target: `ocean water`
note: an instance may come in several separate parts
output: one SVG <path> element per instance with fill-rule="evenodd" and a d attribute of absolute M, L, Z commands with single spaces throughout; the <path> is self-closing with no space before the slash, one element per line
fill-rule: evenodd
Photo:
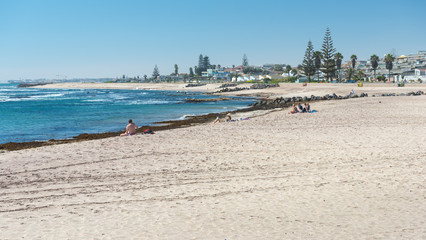
<path fill-rule="evenodd" d="M 256 100 L 252 98 L 240 98 L 230 101 L 225 101 L 198 103 L 185 103 L 186 98 L 202 99 L 219 97 L 196 93 L 188 93 L 173 91 L 134 90 L 86 89 L 45 89 L 17 88 L 17 84 L 0 84 L 0 144 L 10 142 L 43 141 L 53 139 L 66 139 L 84 133 L 99 133 L 124 130 L 129 118 L 139 126 L 151 125 L 155 122 L 170 120 L 183 119 L 187 116 L 201 115 L 209 113 L 216 113 L 245 108 Z"/>

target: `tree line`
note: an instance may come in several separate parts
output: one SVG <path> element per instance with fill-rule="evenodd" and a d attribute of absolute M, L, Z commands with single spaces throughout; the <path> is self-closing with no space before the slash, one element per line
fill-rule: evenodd
<path fill-rule="evenodd" d="M 302 70 L 307 77 L 309 82 L 313 76 L 317 73 L 318 81 L 320 71 L 324 73 L 327 81 L 332 81 L 333 78 L 337 79 L 340 83 L 342 81 L 341 74 L 343 55 L 334 48 L 330 30 L 331 29 L 327 28 L 324 37 L 321 51 L 315 51 L 311 41 L 308 41 L 308 45 L 301 66 Z M 355 68 L 357 60 L 357 56 L 354 54 L 350 57 L 351 61 L 351 67 L 348 68 L 346 72 L 346 76 L 350 81 L 354 75 L 356 77 L 361 80 L 366 75 L 361 71 L 355 74 Z M 390 78 L 390 72 L 393 67 L 394 56 L 387 54 L 384 59 L 386 67 L 389 71 L 389 80 Z M 370 60 L 375 77 L 376 76 L 376 72 L 380 58 L 374 53 L 370 58 Z"/>

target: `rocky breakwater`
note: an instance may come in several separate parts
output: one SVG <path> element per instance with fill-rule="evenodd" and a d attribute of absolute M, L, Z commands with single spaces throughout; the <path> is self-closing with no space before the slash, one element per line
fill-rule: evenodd
<path fill-rule="evenodd" d="M 207 84 L 203 84 L 199 83 L 201 84 L 197 84 L 189 83 L 191 84 L 187 84 L 185 87 L 187 88 L 192 87 L 198 87 L 206 85 Z"/>
<path fill-rule="evenodd" d="M 221 85 L 217 88 L 224 88 L 235 87 L 239 84 L 235 83 L 225 83 Z"/>
<path fill-rule="evenodd" d="M 304 102 L 318 101 L 331 100 L 340 100 L 354 98 L 358 98 L 369 97 L 368 93 L 355 94 L 351 94 L 343 96 L 334 93 L 332 94 L 327 94 L 323 96 L 319 96 L 311 95 L 310 97 L 306 96 L 302 97 L 301 96 L 289 97 L 286 98 L 282 97 L 274 99 L 266 99 L 260 100 L 251 105 L 252 108 L 257 109 L 266 109 L 281 108 L 285 108 L 290 106 L 295 103 Z M 425 95 L 424 91 L 418 91 L 416 92 L 410 92 L 405 94 L 403 93 L 398 94 L 394 93 L 384 93 L 377 96 L 385 97 L 390 96 L 414 96 Z M 376 95 L 372 95 L 371 97 L 376 97 Z"/>
<path fill-rule="evenodd" d="M 380 97 L 378 96 L 382 97 L 395 96 L 414 96 L 425 95 L 426 93 L 422 91 L 415 91 L 417 92 L 411 91 L 413 92 L 403 93 L 398 93 L 400 94 L 392 93 L 383 93 L 379 95 L 375 96 L 377 95 L 372 95 L 372 97 Z"/>
<path fill-rule="evenodd" d="M 223 84 L 219 87 L 221 88 L 226 87 L 214 93 L 232 92 L 247 90 L 254 89 L 263 89 L 268 88 L 279 87 L 279 84 L 265 84 L 261 83 L 259 84 L 254 84 L 249 87 L 241 87 L 230 88 L 235 84 Z M 236 83 L 235 86 L 237 86 Z"/>
<path fill-rule="evenodd" d="M 258 84 L 254 84 L 250 86 L 250 89 L 263 89 L 268 88 L 279 87 L 279 84 L 270 84 L 260 83 Z"/>
<path fill-rule="evenodd" d="M 17 86 L 19 88 L 24 88 L 38 86 L 50 84 L 51 83 L 22 83 Z"/>
<path fill-rule="evenodd" d="M 241 87 L 230 88 L 226 87 L 228 88 L 225 88 L 215 92 L 216 93 L 232 92 L 247 90 L 249 90 L 249 88 L 245 87 L 239 88 Z"/>

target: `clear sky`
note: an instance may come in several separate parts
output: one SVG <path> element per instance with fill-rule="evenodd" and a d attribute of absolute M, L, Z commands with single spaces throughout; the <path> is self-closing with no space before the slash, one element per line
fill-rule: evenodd
<path fill-rule="evenodd" d="M 224 66 L 241 65 L 243 54 L 247 55 L 250 65 L 261 65 L 267 63 L 283 63 L 295 66 L 301 63 L 309 39 L 313 42 L 315 50 L 320 50 L 326 28 L 330 28 L 335 48 L 344 55 L 344 62 L 354 53 L 361 59 L 367 59 L 373 54 L 380 56 L 393 51 L 397 54 L 406 54 L 415 53 L 419 50 L 426 50 L 425 16 L 426 0 L 379 0 L 341 1 L 321 0 L 304 1 L 264 0 L 260 1 L 224 0 L 209 1 L 197 0 L 72 0 L 68 1 L 56 0 L 0 0 L 0 81 L 15 79 L 58 78 L 88 78 L 146 75 L 150 76 L 156 63 L 162 75 L 174 72 L 174 64 L 178 64 L 180 72 L 188 72 L 190 67 L 197 64 L 199 54 L 208 55 L 212 64 L 220 64 Z"/>

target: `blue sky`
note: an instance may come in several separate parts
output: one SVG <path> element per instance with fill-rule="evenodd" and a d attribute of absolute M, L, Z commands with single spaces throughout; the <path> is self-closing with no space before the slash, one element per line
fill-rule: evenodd
<path fill-rule="evenodd" d="M 220 0 L 212 1 L 180 0 L 133 1 L 83 0 L 62 1 L 56 0 L 0 0 L 0 81 L 15 79 L 40 78 L 81 78 L 116 77 L 121 75 L 136 76 L 151 75 L 154 67 L 157 63 L 161 74 L 168 74 L 174 72 L 174 64 L 178 64 L 180 72 L 188 72 L 190 67 L 197 64 L 199 54 L 208 55 L 212 64 L 219 64 L 229 66 L 241 64 L 243 55 L 246 54 L 251 65 L 261 65 L 265 63 L 281 63 L 295 65 L 301 64 L 308 40 L 312 40 L 315 50 L 320 50 L 326 27 L 330 28 L 335 48 L 347 59 L 354 53 L 361 59 L 366 59 L 373 54 L 381 56 L 394 50 L 398 54 L 406 54 L 415 53 L 419 50 L 426 50 L 426 36 L 424 14 L 426 7 L 426 1 L 422 0 L 399 1 L 394 0 L 344 1 L 302 1 L 266 0 L 260 1 Z"/>

